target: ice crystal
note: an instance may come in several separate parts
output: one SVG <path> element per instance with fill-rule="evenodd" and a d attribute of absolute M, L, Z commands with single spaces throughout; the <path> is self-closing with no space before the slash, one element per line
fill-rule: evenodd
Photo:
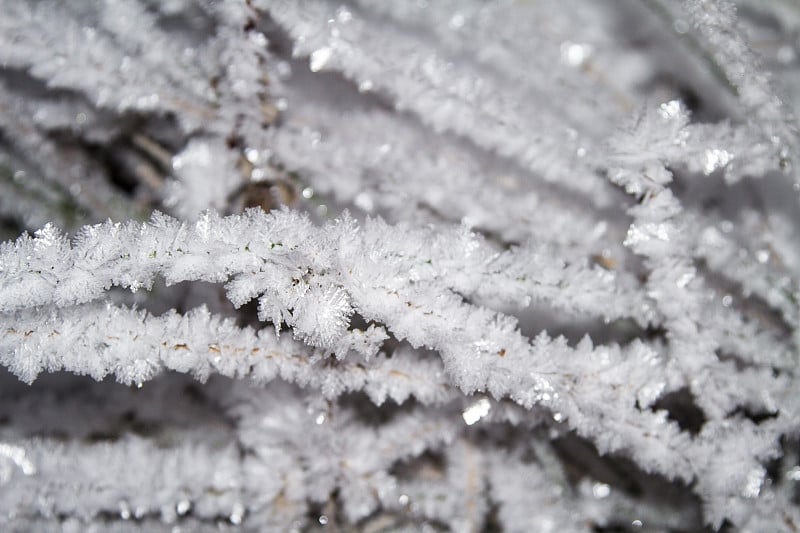
<path fill-rule="evenodd" d="M 796 531 L 800 526 L 798 506 L 800 283 L 798 138 L 800 9 L 791 3 L 748 0 L 401 1 L 251 0 L 240 2 L 124 0 L 92 3 L 0 0 L 0 379 L 0 531 L 586 531 Z"/>

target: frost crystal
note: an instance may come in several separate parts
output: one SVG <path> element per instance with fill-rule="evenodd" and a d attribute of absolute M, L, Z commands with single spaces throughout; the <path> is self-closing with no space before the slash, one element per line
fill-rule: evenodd
<path fill-rule="evenodd" d="M 618 531 L 798 531 L 800 401 L 800 183 L 797 111 L 800 106 L 800 9 L 794 3 L 753 0 L 499 1 L 251 0 L 236 2 L 135 0 L 82 2 L 0 0 L 0 395 L 0 531 L 404 531 L 503 532 Z"/>

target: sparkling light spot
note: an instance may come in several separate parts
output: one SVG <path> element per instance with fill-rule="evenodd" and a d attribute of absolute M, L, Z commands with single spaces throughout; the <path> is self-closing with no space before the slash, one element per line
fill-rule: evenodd
<path fill-rule="evenodd" d="M 330 47 L 324 47 L 314 51 L 310 57 L 309 67 L 312 72 L 318 72 L 324 67 L 331 57 L 333 52 Z"/>
<path fill-rule="evenodd" d="M 677 117 L 681 112 L 682 106 L 679 100 L 672 100 L 661 104 L 659 108 L 659 113 L 663 118 L 667 119 L 671 119 Z"/>
<path fill-rule="evenodd" d="M 733 154 L 721 149 L 707 149 L 705 152 L 705 160 L 703 168 L 704 174 L 709 175 L 718 169 L 726 166 L 733 158 Z"/>
<path fill-rule="evenodd" d="M 245 157 L 249 162 L 254 164 L 258 162 L 260 155 L 258 150 L 254 148 L 247 148 L 245 151 Z"/>
<path fill-rule="evenodd" d="M 604 483 L 597 482 L 592 485 L 592 493 L 595 498 L 600 499 L 604 499 L 610 495 L 611 490 L 609 485 Z"/>
<path fill-rule="evenodd" d="M 581 44 L 569 42 L 564 42 L 561 46 L 561 60 L 568 65 L 576 67 L 580 66 L 586 62 L 593 52 L 593 48 L 587 44 Z"/>
<path fill-rule="evenodd" d="M 463 411 L 462 416 L 466 424 L 470 426 L 473 425 L 489 414 L 491 407 L 490 401 L 486 398 L 482 398 L 468 407 Z"/>

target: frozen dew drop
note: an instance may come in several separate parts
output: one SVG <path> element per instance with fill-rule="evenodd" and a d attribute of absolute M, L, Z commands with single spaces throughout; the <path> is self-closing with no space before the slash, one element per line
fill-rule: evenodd
<path fill-rule="evenodd" d="M 266 47 L 269 43 L 267 38 L 265 34 L 261 32 L 254 32 L 250 34 L 250 39 L 252 43 L 259 47 Z"/>
<path fill-rule="evenodd" d="M 756 258 L 759 263 L 766 263 L 769 261 L 770 255 L 769 251 L 765 250 L 761 249 L 763 250 L 758 250 L 756 253 Z"/>
<path fill-rule="evenodd" d="M 409 501 L 409 497 L 405 494 L 401 494 L 398 499 L 398 503 L 402 506 L 404 506 L 408 505 Z"/>
<path fill-rule="evenodd" d="M 672 100 L 661 104 L 659 108 L 659 114 L 665 119 L 670 119 L 674 118 L 680 114 L 681 110 L 681 105 L 680 101 L 676 100 Z"/>
<path fill-rule="evenodd" d="M 124 520 L 129 520 L 131 517 L 131 512 L 127 502 L 123 501 L 119 503 L 119 510 L 120 508 L 119 514 L 121 519 Z"/>
<path fill-rule="evenodd" d="M 599 482 L 595 482 L 592 487 L 592 493 L 595 498 L 599 499 L 603 499 L 609 496 L 611 491 L 610 486 L 607 484 Z"/>
<path fill-rule="evenodd" d="M 302 195 L 305 199 L 309 199 L 313 197 L 314 196 L 314 192 L 313 188 L 309 187 L 305 187 L 302 191 Z"/>
<path fill-rule="evenodd" d="M 238 502 L 233 505 L 231 514 L 228 520 L 234 525 L 240 525 L 242 522 L 244 517 L 245 511 L 243 504 Z"/>
<path fill-rule="evenodd" d="M 77 114 L 76 119 L 76 123 L 80 125 L 84 124 L 86 122 L 87 118 L 86 114 L 82 112 L 81 112 Z"/>
<path fill-rule="evenodd" d="M 0 443 L 0 458 L 4 457 L 10 460 L 21 470 L 24 475 L 29 476 L 36 473 L 36 467 L 27 456 L 26 450 L 22 446 L 5 443 Z M 4 476 L 0 476 L 1 480 Z"/>
<path fill-rule="evenodd" d="M 253 148 L 247 148 L 245 151 L 245 156 L 247 160 L 251 163 L 256 164 L 259 160 L 260 155 L 257 149 Z"/>
<path fill-rule="evenodd" d="M 731 306 L 733 302 L 733 298 L 730 294 L 726 294 L 722 299 L 722 305 L 727 308 Z"/>
<path fill-rule="evenodd" d="M 326 216 L 328 212 L 328 207 L 324 204 L 322 204 L 317 207 L 317 215 L 321 217 L 322 217 Z"/>
<path fill-rule="evenodd" d="M 176 505 L 176 511 L 179 516 L 183 516 L 187 514 L 191 507 L 191 501 L 184 499 L 179 501 Z"/>
<path fill-rule="evenodd" d="M 309 67 L 312 72 L 319 72 L 326 64 L 330 59 L 332 55 L 333 51 L 330 47 L 324 47 L 314 51 L 310 56 Z"/>
<path fill-rule="evenodd" d="M 643 523 L 641 520 L 637 519 L 635 520 L 633 520 L 631 524 L 634 528 L 638 529 L 643 527 Z"/>
<path fill-rule="evenodd" d="M 567 41 L 561 44 L 561 61 L 570 66 L 577 67 L 582 65 L 586 62 L 593 52 L 593 48 L 587 44 L 580 44 Z"/>
<path fill-rule="evenodd" d="M 324 413 L 319 413 L 315 419 L 315 422 L 317 425 L 321 425 L 325 423 L 326 419 L 326 417 Z"/>
<path fill-rule="evenodd" d="M 482 398 L 468 407 L 462 412 L 462 416 L 466 424 L 470 426 L 473 425 L 489 414 L 491 407 L 490 401 L 486 398 Z"/>
<path fill-rule="evenodd" d="M 370 80 L 365 80 L 361 82 L 360 82 L 358 86 L 358 90 L 363 93 L 368 92 L 372 90 L 374 86 L 373 82 Z"/>
<path fill-rule="evenodd" d="M 800 466 L 796 466 L 787 471 L 785 475 L 785 476 L 787 480 L 791 481 L 796 482 L 800 481 Z"/>
<path fill-rule="evenodd" d="M 328 524 L 328 520 L 329 521 L 327 516 L 323 514 L 319 516 L 318 521 L 323 526 Z"/>
<path fill-rule="evenodd" d="M 686 34 L 689 30 L 689 26 L 688 22 L 682 19 L 676 19 L 673 24 L 673 28 L 676 33 L 681 34 Z"/>
<path fill-rule="evenodd" d="M 723 149 L 707 149 L 704 154 L 705 156 L 705 160 L 703 168 L 703 173 L 708 176 L 718 169 L 725 167 L 733 158 L 732 154 Z"/>

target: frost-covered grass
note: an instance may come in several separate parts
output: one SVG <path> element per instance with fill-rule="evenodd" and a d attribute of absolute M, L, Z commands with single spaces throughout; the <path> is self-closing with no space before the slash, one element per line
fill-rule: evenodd
<path fill-rule="evenodd" d="M 800 9 L 790 1 L 634 0 L 443 1 L 141 0 L 78 2 L 0 0 L 0 235 L 0 416 L 0 531 L 541 531 L 795 531 L 799 530 L 800 184 L 796 109 L 800 101 Z"/>

